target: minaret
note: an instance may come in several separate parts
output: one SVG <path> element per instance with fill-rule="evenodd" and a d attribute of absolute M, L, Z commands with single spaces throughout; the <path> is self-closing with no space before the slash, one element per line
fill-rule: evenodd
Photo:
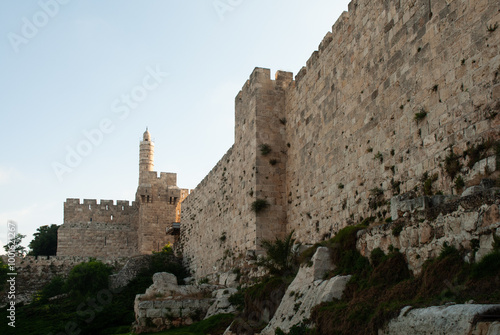
<path fill-rule="evenodd" d="M 154 163 L 154 144 L 151 140 L 151 136 L 147 128 L 143 135 L 143 139 L 140 143 L 140 151 L 139 174 L 139 185 L 144 184 L 142 183 L 147 183 L 148 177 L 147 171 L 153 171 Z"/>

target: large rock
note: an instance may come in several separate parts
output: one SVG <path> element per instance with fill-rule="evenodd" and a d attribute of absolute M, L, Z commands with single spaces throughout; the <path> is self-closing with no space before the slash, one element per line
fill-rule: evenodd
<path fill-rule="evenodd" d="M 324 247 L 319 247 L 314 255 L 312 259 L 313 264 L 309 267 L 305 266 L 301 267 L 296 277 L 287 290 L 274 316 L 261 334 L 266 335 L 272 335 L 278 327 L 285 332 L 289 331 L 291 327 L 310 317 L 311 309 L 321 303 L 341 298 L 346 285 L 351 276 L 337 276 L 327 280 L 323 280 L 325 274 L 335 268 L 331 261 L 329 250 Z"/>
<path fill-rule="evenodd" d="M 228 301 L 230 297 L 238 291 L 234 288 L 224 288 L 213 292 L 212 296 L 215 300 L 208 310 L 205 319 L 206 319 L 214 315 L 226 313 L 232 313 L 236 312 L 236 308 Z"/>
<path fill-rule="evenodd" d="M 399 335 L 401 334 L 410 335 L 496 335 L 500 334 L 500 326 L 499 322 L 493 322 L 488 316 L 496 316 L 496 320 L 500 314 L 500 305 L 488 305 L 460 304 L 462 305 L 441 306 L 417 309 L 412 309 L 408 307 L 403 308 L 398 317 L 389 322 L 388 326 L 384 329 L 379 331 L 379 335 Z"/>
<path fill-rule="evenodd" d="M 164 273 L 157 273 L 153 275 L 153 284 L 147 289 L 145 294 L 136 296 L 134 307 L 136 321 L 134 325 L 134 329 L 136 333 L 157 331 L 190 324 L 194 322 L 202 320 L 215 300 L 212 296 L 212 292 L 220 287 L 206 284 L 197 286 L 195 285 L 178 285 L 176 277 L 172 274 L 163 272 Z"/>

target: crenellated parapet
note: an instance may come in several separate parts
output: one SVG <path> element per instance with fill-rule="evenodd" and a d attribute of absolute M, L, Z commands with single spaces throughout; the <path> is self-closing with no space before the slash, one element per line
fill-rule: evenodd
<path fill-rule="evenodd" d="M 130 203 L 129 201 L 119 200 L 115 202 L 111 200 L 84 199 L 82 203 L 79 199 L 67 199 L 64 205 L 64 223 L 98 223 L 121 224 L 131 224 L 133 220 L 133 216 L 137 214 L 137 206 L 135 202 Z"/>

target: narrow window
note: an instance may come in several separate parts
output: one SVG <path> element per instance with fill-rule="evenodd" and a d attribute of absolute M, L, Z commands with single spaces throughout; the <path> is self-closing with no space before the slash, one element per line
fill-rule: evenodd
<path fill-rule="evenodd" d="M 124 206 L 121 206 L 121 210 L 123 211 L 124 210 Z"/>
<path fill-rule="evenodd" d="M 92 218 L 90 218 L 90 222 L 92 222 Z"/>
<path fill-rule="evenodd" d="M 108 244 L 107 243 L 107 240 L 105 236 L 104 238 L 104 245 Z"/>
<path fill-rule="evenodd" d="M 106 206 L 106 210 L 109 210 L 109 206 L 107 204 Z"/>
<path fill-rule="evenodd" d="M 91 205 L 89 203 L 88 209 L 91 210 Z"/>
<path fill-rule="evenodd" d="M 113 215 L 112 214 L 110 218 L 112 222 L 113 219 Z"/>

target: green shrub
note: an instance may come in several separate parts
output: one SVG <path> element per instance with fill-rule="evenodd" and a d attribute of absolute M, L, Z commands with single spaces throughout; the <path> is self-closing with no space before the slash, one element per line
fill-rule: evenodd
<path fill-rule="evenodd" d="M 158 254 L 173 255 L 174 253 L 172 245 L 169 243 L 167 243 L 162 249 L 161 251 L 157 252 L 153 251 L 153 254 Z"/>
<path fill-rule="evenodd" d="M 66 293 L 66 282 L 63 277 L 57 276 L 56 276 L 47 284 L 43 287 L 39 294 L 39 296 L 40 300 L 44 302 L 48 300 L 49 298 Z"/>
<path fill-rule="evenodd" d="M 449 177 L 453 180 L 455 177 L 460 171 L 462 167 L 462 165 L 459 160 L 460 156 L 456 155 L 452 150 L 449 155 L 446 156 L 445 161 L 445 170 Z"/>
<path fill-rule="evenodd" d="M 358 231 L 367 227 L 363 225 L 357 225 L 355 226 L 348 226 L 342 229 L 331 239 L 326 242 L 326 246 L 330 248 L 333 262 L 337 267 L 334 272 L 337 274 L 358 274 L 362 273 L 370 268 L 368 259 L 362 256 L 356 248 L 357 234 Z"/>
<path fill-rule="evenodd" d="M 69 273 L 66 283 L 67 290 L 72 292 L 79 296 L 87 296 L 96 293 L 101 290 L 108 288 L 108 278 L 111 273 L 111 269 L 108 265 L 96 260 L 92 260 L 76 265 Z"/>
<path fill-rule="evenodd" d="M 258 198 L 251 204 L 251 208 L 253 212 L 257 213 L 261 212 L 269 207 L 269 204 L 267 200 Z"/>
<path fill-rule="evenodd" d="M 244 300 L 245 295 L 245 291 L 240 290 L 235 293 L 231 295 L 228 299 L 228 300 L 230 303 L 232 305 L 238 309 L 236 310 L 242 311 L 245 305 Z"/>
<path fill-rule="evenodd" d="M 438 255 L 438 260 L 441 260 L 449 256 L 454 255 L 459 255 L 459 251 L 453 246 L 451 246 L 446 242 L 444 242 L 439 256 Z"/>
<path fill-rule="evenodd" d="M 474 265 L 472 269 L 471 276 L 476 279 L 493 276 L 500 274 L 500 251 L 497 250 L 490 253 L 483 257 L 479 262 Z"/>
<path fill-rule="evenodd" d="M 415 113 L 414 118 L 414 120 L 418 122 L 422 120 L 427 116 L 427 112 L 422 108 L 420 111 L 420 112 Z"/>
<path fill-rule="evenodd" d="M 260 143 L 259 148 L 261 155 L 265 156 L 269 154 L 272 151 L 270 146 L 267 144 L 261 144 Z"/>
<path fill-rule="evenodd" d="M 1 292 L 6 284 L 6 280 L 8 279 L 9 268 L 7 264 L 3 262 L 3 261 L 0 257 L 0 290 Z"/>
<path fill-rule="evenodd" d="M 470 146 L 464 153 L 464 157 L 468 157 L 467 168 L 472 169 L 475 164 L 479 161 L 487 157 L 487 153 L 491 148 L 495 148 L 495 154 L 497 149 L 499 142 L 495 142 L 490 139 L 476 145 Z"/>
<path fill-rule="evenodd" d="M 395 224 L 392 230 L 392 235 L 396 237 L 399 236 L 402 231 L 404 226 L 403 225 L 402 223 L 399 223 Z"/>
<path fill-rule="evenodd" d="M 293 251 L 293 247 L 295 240 L 293 237 L 294 230 L 289 235 L 282 240 L 277 238 L 273 241 L 263 240 L 261 246 L 266 250 L 266 256 L 260 265 L 267 267 L 271 274 L 279 274 L 281 275 L 289 273 L 293 271 L 297 264 L 297 254 Z"/>
<path fill-rule="evenodd" d="M 428 195 L 429 196 L 433 194 L 432 189 L 432 184 L 438 179 L 438 175 L 437 173 L 431 176 L 429 176 L 428 172 L 425 172 L 422 177 L 421 180 L 423 184 L 423 189 L 424 195 Z"/>
<path fill-rule="evenodd" d="M 370 255 L 370 259 L 373 267 L 376 267 L 382 263 L 386 258 L 387 257 L 383 251 L 379 248 L 374 248 L 376 249 L 373 249 Z"/>

